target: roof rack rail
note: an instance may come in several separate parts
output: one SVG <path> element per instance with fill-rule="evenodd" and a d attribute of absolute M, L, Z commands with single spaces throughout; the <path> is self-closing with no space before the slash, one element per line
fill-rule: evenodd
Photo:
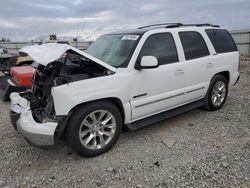
<path fill-rule="evenodd" d="M 183 25 L 182 23 L 177 23 L 175 24 L 168 25 L 164 28 L 172 28 L 184 26 Z"/>
<path fill-rule="evenodd" d="M 136 28 L 138 29 L 142 29 L 150 27 L 163 26 L 165 26 L 165 28 L 173 28 L 180 27 L 184 26 L 182 27 L 188 26 L 203 27 L 209 26 L 214 27 L 221 27 L 218 25 L 213 25 L 208 23 L 194 24 L 190 24 L 174 23 L 162 23 L 160 24 L 155 24 L 143 26 Z"/>
<path fill-rule="evenodd" d="M 180 23 L 161 23 L 159 24 L 155 24 L 143 26 L 136 28 L 138 29 L 142 29 L 150 27 L 163 26 L 169 27 L 170 26 L 174 26 L 183 25 Z"/>
<path fill-rule="evenodd" d="M 200 24 L 183 24 L 183 26 L 190 26 L 203 27 L 207 26 L 216 27 L 221 27 L 219 25 L 215 25 L 207 23 L 202 23 Z"/>

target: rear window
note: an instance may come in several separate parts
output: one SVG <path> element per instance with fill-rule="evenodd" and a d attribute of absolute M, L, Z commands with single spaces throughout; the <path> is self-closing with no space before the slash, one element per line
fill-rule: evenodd
<path fill-rule="evenodd" d="M 215 49 L 216 53 L 221 53 L 237 51 L 237 48 L 231 36 L 228 32 L 228 31 L 220 29 L 206 29 L 206 32 Z"/>
<path fill-rule="evenodd" d="M 200 33 L 192 31 L 186 31 L 184 32 L 180 32 L 179 34 L 180 38 L 184 51 L 186 60 L 189 60 L 202 57 L 210 55 L 209 54 L 209 52 L 205 42 L 203 38 Z"/>

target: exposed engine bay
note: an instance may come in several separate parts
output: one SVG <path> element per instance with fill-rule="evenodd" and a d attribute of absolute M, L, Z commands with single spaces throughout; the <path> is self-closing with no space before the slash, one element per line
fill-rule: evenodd
<path fill-rule="evenodd" d="M 113 74 L 114 72 L 102 66 L 87 58 L 86 58 L 72 50 L 68 50 L 62 57 L 57 60 L 50 63 L 46 66 L 39 64 L 36 68 L 36 72 L 33 79 L 32 89 L 25 92 L 19 94 L 30 102 L 30 107 L 34 118 L 37 122 L 41 123 L 45 122 L 49 119 L 51 121 L 56 120 L 54 107 L 53 100 L 51 93 L 51 88 L 77 81 L 98 77 L 103 76 L 107 76 Z"/>

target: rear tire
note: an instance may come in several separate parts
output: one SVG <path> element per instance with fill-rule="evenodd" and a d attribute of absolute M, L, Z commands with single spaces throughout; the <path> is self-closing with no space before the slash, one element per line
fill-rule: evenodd
<path fill-rule="evenodd" d="M 206 110 L 213 111 L 221 109 L 225 102 L 227 98 L 228 92 L 228 82 L 226 78 L 224 76 L 220 75 L 215 75 L 212 79 L 206 95 L 205 98 L 205 103 L 204 107 Z"/>
<path fill-rule="evenodd" d="M 71 148 L 79 155 L 87 157 L 91 157 L 99 155 L 111 149 L 118 139 L 122 128 L 122 118 L 120 112 L 116 106 L 112 103 L 107 101 L 96 101 L 80 106 L 73 114 L 70 118 L 67 126 L 65 135 L 66 137 L 66 141 Z"/>

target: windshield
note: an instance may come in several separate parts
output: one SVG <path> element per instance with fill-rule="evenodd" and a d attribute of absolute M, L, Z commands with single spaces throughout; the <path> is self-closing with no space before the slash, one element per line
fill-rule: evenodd
<path fill-rule="evenodd" d="M 95 57 L 112 66 L 117 67 L 127 67 L 128 64 L 133 52 L 135 48 L 138 43 L 140 36 L 137 34 L 114 34 L 112 35 L 105 35 L 100 37 L 88 48 L 86 52 Z"/>

